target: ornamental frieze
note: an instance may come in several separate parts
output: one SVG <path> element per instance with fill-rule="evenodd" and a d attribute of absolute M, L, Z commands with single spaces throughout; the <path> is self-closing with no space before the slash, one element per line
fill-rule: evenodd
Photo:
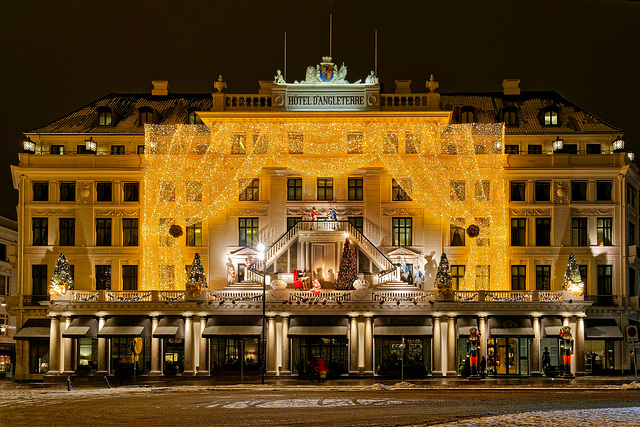
<path fill-rule="evenodd" d="M 351 216 L 363 215 L 363 208 L 333 208 L 338 216 L 338 217 Z M 312 208 L 308 208 L 298 207 L 299 208 L 287 207 L 287 215 L 292 216 L 311 216 Z M 316 208 L 316 212 L 320 216 L 329 216 L 330 211 L 329 208 L 324 209 L 322 208 Z"/>
<path fill-rule="evenodd" d="M 606 216 L 613 215 L 613 208 L 572 208 L 572 216 Z"/>
<path fill-rule="evenodd" d="M 98 216 L 124 217 L 133 217 L 138 216 L 138 209 L 96 209 L 95 213 L 97 217 Z"/>
<path fill-rule="evenodd" d="M 551 216 L 551 208 L 513 208 L 509 211 L 511 211 L 511 216 Z"/>
<path fill-rule="evenodd" d="M 59 209 L 35 209 L 32 211 L 33 215 L 50 216 L 75 216 L 75 210 L 73 209 L 69 210 Z"/>
<path fill-rule="evenodd" d="M 569 203 L 569 181 L 554 181 L 554 190 L 553 195 L 554 203 L 559 204 L 565 204 Z"/>
<path fill-rule="evenodd" d="M 382 208 L 383 215 L 388 216 L 420 216 L 422 213 L 422 209 L 418 208 Z"/>
<path fill-rule="evenodd" d="M 269 208 L 229 208 L 229 216 L 269 216 Z"/>

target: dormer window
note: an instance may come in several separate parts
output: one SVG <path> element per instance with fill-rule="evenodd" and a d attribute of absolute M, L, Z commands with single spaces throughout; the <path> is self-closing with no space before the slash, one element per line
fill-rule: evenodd
<path fill-rule="evenodd" d="M 465 106 L 461 108 L 461 116 L 460 123 L 473 123 L 476 121 L 475 108 L 470 106 Z"/>
<path fill-rule="evenodd" d="M 191 109 L 188 111 L 187 123 L 191 125 L 196 125 L 203 124 L 203 123 L 201 119 L 195 112 L 199 110 Z"/>
<path fill-rule="evenodd" d="M 143 107 L 139 109 L 140 119 L 140 125 L 148 124 L 152 124 L 156 122 L 155 121 L 154 112 L 152 108 L 148 107 Z"/>
<path fill-rule="evenodd" d="M 112 126 L 112 112 L 110 108 L 104 107 L 102 107 L 98 109 L 98 125 L 101 126 Z"/>
<path fill-rule="evenodd" d="M 517 117 L 517 109 L 514 107 L 507 107 L 503 109 L 502 117 L 502 121 L 508 126 L 515 126 L 518 124 Z"/>
<path fill-rule="evenodd" d="M 543 116 L 543 124 L 546 126 L 557 126 L 559 123 L 558 117 L 558 113 L 556 110 L 552 109 L 548 109 L 544 111 Z"/>

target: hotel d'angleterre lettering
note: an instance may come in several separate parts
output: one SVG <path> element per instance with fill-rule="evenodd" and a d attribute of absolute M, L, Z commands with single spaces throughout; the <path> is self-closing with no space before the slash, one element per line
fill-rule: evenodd
<path fill-rule="evenodd" d="M 291 111 L 362 111 L 379 110 L 379 94 L 380 88 L 377 77 L 372 70 L 363 83 L 361 79 L 351 84 L 346 80 L 347 68 L 344 64 L 338 68 L 332 61 L 332 57 L 323 57 L 323 61 L 319 65 L 307 67 L 305 80 L 292 83 L 286 83 L 280 70 L 277 71 L 272 88 L 273 96 L 273 109 Z"/>

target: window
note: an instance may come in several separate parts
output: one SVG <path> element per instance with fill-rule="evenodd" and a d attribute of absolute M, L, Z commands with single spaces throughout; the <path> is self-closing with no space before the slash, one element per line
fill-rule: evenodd
<path fill-rule="evenodd" d="M 59 186 L 60 190 L 60 201 L 75 201 L 76 195 L 75 186 L 75 182 L 60 182 Z"/>
<path fill-rule="evenodd" d="M 196 247 L 202 246 L 202 223 L 203 222 L 199 221 L 195 223 L 186 227 L 186 246 L 198 246 Z"/>
<path fill-rule="evenodd" d="M 485 151 L 485 146 L 482 144 L 476 144 L 474 147 L 475 150 L 475 154 L 478 155 L 485 154 L 486 150 Z"/>
<path fill-rule="evenodd" d="M 348 178 L 348 201 L 363 201 L 363 178 Z"/>
<path fill-rule="evenodd" d="M 63 155 L 64 153 L 64 145 L 51 145 L 50 148 L 50 153 L 52 154 Z"/>
<path fill-rule="evenodd" d="M 398 154 L 398 135 L 392 132 L 388 132 L 385 136 L 383 143 L 383 154 Z"/>
<path fill-rule="evenodd" d="M 526 201 L 526 183 L 523 181 L 511 181 L 510 186 L 510 195 L 511 201 Z"/>
<path fill-rule="evenodd" d="M 460 225 L 450 224 L 450 246 L 465 246 L 465 229 L 464 225 Z M 457 224 L 464 224 L 464 219 L 458 219 Z"/>
<path fill-rule="evenodd" d="M 287 178 L 287 200 L 292 201 L 298 200 L 302 200 L 302 178 Z"/>
<path fill-rule="evenodd" d="M 409 201 L 413 200 L 411 198 L 400 185 L 395 179 L 392 179 L 392 200 L 395 201 Z"/>
<path fill-rule="evenodd" d="M 46 374 L 49 370 L 49 339 L 44 340 L 29 340 L 29 372 L 33 374 Z"/>
<path fill-rule="evenodd" d="M 96 246 L 111 246 L 111 228 L 112 222 L 111 218 L 96 218 Z"/>
<path fill-rule="evenodd" d="M 461 111 L 461 118 L 460 123 L 473 123 L 476 121 L 475 118 L 475 108 L 470 106 L 463 106 L 460 111 Z"/>
<path fill-rule="evenodd" d="M 491 222 L 489 218 L 483 217 L 476 217 L 474 220 L 476 225 L 480 228 L 480 232 L 479 236 L 475 240 L 476 246 L 490 246 L 490 228 Z"/>
<path fill-rule="evenodd" d="M 154 117 L 154 113 L 152 109 L 148 107 L 143 107 L 139 109 L 140 123 L 140 125 L 148 124 L 152 124 L 155 122 Z"/>
<path fill-rule="evenodd" d="M 10 287 L 9 276 L 1 275 L 0 276 L 0 296 L 4 296 L 9 294 Z"/>
<path fill-rule="evenodd" d="M 551 185 L 550 181 L 535 181 L 535 201 L 539 202 L 544 201 L 550 201 Z"/>
<path fill-rule="evenodd" d="M 638 295 L 637 289 L 636 276 L 636 272 L 635 268 L 629 267 L 628 272 L 628 290 L 627 295 L 631 297 L 636 296 Z"/>
<path fill-rule="evenodd" d="M 571 181 L 571 195 L 572 201 L 587 201 L 587 181 Z"/>
<path fill-rule="evenodd" d="M 32 232 L 33 236 L 32 243 L 33 246 L 48 246 L 48 218 L 44 218 L 34 217 L 32 220 Z"/>
<path fill-rule="evenodd" d="M 450 181 L 450 197 L 452 201 L 465 201 L 465 181 L 461 181 L 455 180 L 457 181 Z"/>
<path fill-rule="evenodd" d="M 263 134 L 254 134 L 253 136 L 253 140 L 254 154 L 267 154 L 268 152 L 268 139 L 267 135 Z"/>
<path fill-rule="evenodd" d="M 630 222 L 629 221 L 628 236 L 628 241 L 627 245 L 629 246 L 636 245 L 636 228 L 634 223 Z"/>
<path fill-rule="evenodd" d="M 551 289 L 550 283 L 551 283 L 551 265 L 536 265 L 536 290 L 542 290 L 542 291 Z"/>
<path fill-rule="evenodd" d="M 511 265 L 511 290 L 516 291 L 521 291 L 526 290 L 526 266 L 522 265 Z"/>
<path fill-rule="evenodd" d="M 162 233 L 159 240 L 159 246 L 173 246 L 177 239 L 176 239 L 168 233 L 170 228 L 174 223 L 174 218 L 159 218 L 159 226 Z"/>
<path fill-rule="evenodd" d="M 551 218 L 536 218 L 536 246 L 551 246 Z"/>
<path fill-rule="evenodd" d="M 96 286 L 96 290 L 111 290 L 111 265 L 96 265 L 95 268 Z"/>
<path fill-rule="evenodd" d="M 322 201 L 328 201 L 333 200 L 333 178 L 317 178 L 317 200 Z"/>
<path fill-rule="evenodd" d="M 124 182 L 123 185 L 123 202 L 139 202 L 139 182 Z"/>
<path fill-rule="evenodd" d="M 628 184 L 627 187 L 627 206 L 637 209 L 637 197 L 638 193 L 636 189 L 632 186 Z"/>
<path fill-rule="evenodd" d="M 302 217 L 287 217 L 287 230 L 288 230 L 297 224 L 298 222 L 302 221 Z"/>
<path fill-rule="evenodd" d="M 138 218 L 122 218 L 123 235 L 123 239 L 122 246 L 138 246 Z"/>
<path fill-rule="evenodd" d="M 137 154 L 142 155 L 140 154 L 145 154 L 145 145 L 138 145 L 137 148 Z"/>
<path fill-rule="evenodd" d="M 202 120 L 201 119 L 197 114 L 196 111 L 190 111 L 188 114 L 187 123 L 191 125 L 194 125 L 203 124 Z"/>
<path fill-rule="evenodd" d="M 597 181 L 596 188 L 596 195 L 597 201 L 612 201 L 612 181 Z"/>
<path fill-rule="evenodd" d="M 304 139 L 303 134 L 297 133 L 289 133 L 288 138 L 289 136 L 289 154 L 303 154 L 304 150 Z"/>
<path fill-rule="evenodd" d="M 258 225 L 259 223 L 258 218 L 239 218 L 239 246 L 252 246 L 258 244 L 258 231 L 259 233 Z"/>
<path fill-rule="evenodd" d="M 87 151 L 86 146 L 85 144 L 80 144 L 76 146 L 77 151 L 75 152 L 78 154 L 86 154 L 91 153 Z"/>
<path fill-rule="evenodd" d="M 538 144 L 529 144 L 528 147 L 528 154 L 542 154 L 542 145 Z"/>
<path fill-rule="evenodd" d="M 49 197 L 48 193 L 49 185 L 48 181 L 37 181 L 33 183 L 33 201 L 48 201 Z"/>
<path fill-rule="evenodd" d="M 259 179 L 255 177 L 244 190 L 240 193 L 239 198 L 240 201 L 259 201 Z"/>
<path fill-rule="evenodd" d="M 445 153 L 449 154 L 453 154 L 453 155 L 457 154 L 457 148 L 455 144 L 448 144 Z"/>
<path fill-rule="evenodd" d="M 59 221 L 60 246 L 75 246 L 75 218 L 60 218 Z"/>
<path fill-rule="evenodd" d="M 98 125 L 101 126 L 112 126 L 112 113 L 110 109 L 106 108 L 100 108 L 98 111 Z"/>
<path fill-rule="evenodd" d="M 517 145 L 505 145 L 505 154 L 519 154 L 519 146 Z"/>
<path fill-rule="evenodd" d="M 511 218 L 511 246 L 526 246 L 526 218 Z"/>
<path fill-rule="evenodd" d="M 417 133 L 405 133 L 405 154 L 417 154 L 420 150 L 420 135 Z"/>
<path fill-rule="evenodd" d="M 597 241 L 600 246 L 612 246 L 612 218 L 597 218 Z"/>
<path fill-rule="evenodd" d="M 175 200 L 175 183 L 170 181 L 160 182 L 160 201 L 172 202 L 176 201 Z"/>
<path fill-rule="evenodd" d="M 587 246 L 587 218 L 572 218 L 572 246 Z"/>
<path fill-rule="evenodd" d="M 134 291 L 138 289 L 138 265 L 122 265 L 122 276 L 123 290 L 129 290 Z"/>
<path fill-rule="evenodd" d="M 490 265 L 477 265 L 475 272 L 476 285 L 476 289 L 490 289 Z"/>
<path fill-rule="evenodd" d="M 577 144 L 564 144 L 563 151 L 564 153 L 571 154 L 578 154 L 578 148 Z"/>
<path fill-rule="evenodd" d="M 451 265 L 452 286 L 453 290 L 460 290 L 464 287 L 465 265 Z"/>
<path fill-rule="evenodd" d="M 363 134 L 359 132 L 360 133 L 349 133 L 347 136 L 347 150 L 348 154 L 362 154 L 363 150 Z"/>
<path fill-rule="evenodd" d="M 112 202 L 112 182 L 96 182 L 96 201 L 101 202 Z"/>
<path fill-rule="evenodd" d="M 544 125 L 547 126 L 553 126 L 558 125 L 558 114 L 556 111 L 552 110 L 546 110 L 544 113 Z"/>
<path fill-rule="evenodd" d="M 588 273 L 588 265 L 579 265 L 579 268 L 582 280 L 584 285 L 584 290 L 588 289 L 587 285 Z"/>
<path fill-rule="evenodd" d="M 199 202 L 202 201 L 202 182 L 198 181 L 186 181 L 186 201 L 195 201 Z M 171 199 L 171 189 L 167 188 L 168 193 L 165 195 Z M 175 190 L 173 194 L 175 200 Z"/>
<path fill-rule="evenodd" d="M 231 154 L 246 154 L 246 134 L 242 133 L 232 135 Z"/>
<path fill-rule="evenodd" d="M 364 220 L 363 222 L 363 217 L 348 217 L 348 220 L 351 225 L 361 233 L 363 233 L 363 226 Z"/>
<path fill-rule="evenodd" d="M 47 284 L 48 280 L 47 273 L 47 265 L 32 265 L 32 295 L 39 296 L 43 296 L 47 295 Z"/>
<path fill-rule="evenodd" d="M 601 148 L 600 144 L 586 144 L 586 154 L 601 154 Z"/>
<path fill-rule="evenodd" d="M 111 148 L 111 155 L 124 155 L 125 153 L 125 146 L 123 145 L 112 145 Z"/>
<path fill-rule="evenodd" d="M 0 243 L 0 261 L 8 261 L 7 254 L 7 246 L 4 244 Z"/>
<path fill-rule="evenodd" d="M 511 107 L 507 107 L 503 109 L 502 119 L 506 126 L 515 126 L 518 124 L 517 117 L 517 111 L 515 108 Z"/>
<path fill-rule="evenodd" d="M 597 265 L 597 279 L 598 295 L 612 295 L 612 265 Z"/>
<path fill-rule="evenodd" d="M 490 201 L 490 181 L 475 181 L 475 196 L 476 200 L 481 201 Z"/>
<path fill-rule="evenodd" d="M 392 246 L 412 246 L 412 218 L 392 218 Z"/>

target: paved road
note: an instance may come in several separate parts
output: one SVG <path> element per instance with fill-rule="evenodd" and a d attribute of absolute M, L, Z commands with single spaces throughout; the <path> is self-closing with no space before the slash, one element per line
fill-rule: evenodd
<path fill-rule="evenodd" d="M 452 422 L 457 425 L 589 425 L 584 423 L 560 423 L 564 415 L 541 418 L 559 421 L 548 423 L 534 422 L 531 415 L 521 416 L 521 422 L 500 415 L 528 412 L 578 410 L 605 408 L 640 408 L 640 390 L 623 391 L 614 387 L 588 390 L 580 389 L 486 389 L 482 390 L 454 389 L 442 390 L 411 388 L 384 390 L 385 386 L 314 386 L 287 387 L 269 386 L 262 388 L 256 386 L 235 390 L 231 387 L 121 387 L 110 390 L 95 388 L 75 388 L 70 392 L 63 391 L 62 387 L 50 388 L 22 385 L 0 388 L 0 426 L 43 426 L 108 425 L 199 426 L 203 425 L 222 426 L 382 426 L 431 425 Z M 580 420 L 593 419 L 595 425 L 603 425 L 620 411 L 582 413 Z M 637 420 L 640 409 L 625 409 L 626 418 L 617 419 L 612 425 L 631 425 L 628 420 Z M 471 418 L 493 416 L 493 422 L 485 424 Z M 562 412 L 568 419 L 575 419 L 580 413 Z"/>

